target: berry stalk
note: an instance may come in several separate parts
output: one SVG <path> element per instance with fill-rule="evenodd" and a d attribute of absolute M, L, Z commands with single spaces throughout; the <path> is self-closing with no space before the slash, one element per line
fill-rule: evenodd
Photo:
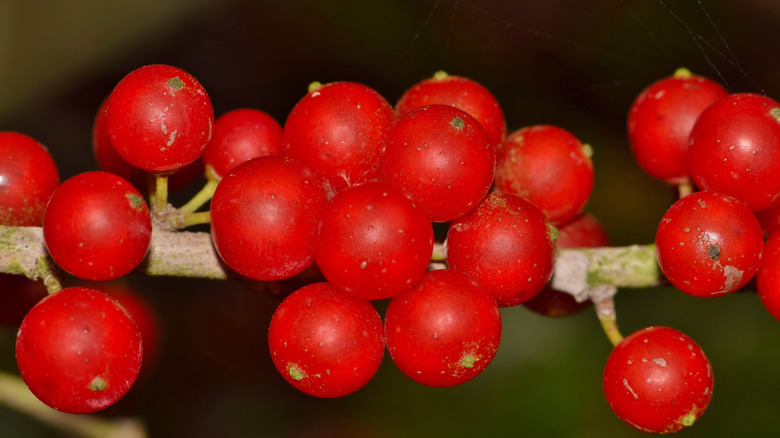
<path fill-rule="evenodd" d="M 168 203 L 168 174 L 155 174 L 155 196 L 153 202 L 153 209 L 155 214 L 159 215 L 163 213 Z"/>
<path fill-rule="evenodd" d="M 178 209 L 181 214 L 186 215 L 194 213 L 202 206 L 206 204 L 212 198 L 219 181 L 209 178 L 201 190 L 189 201 Z"/>
<path fill-rule="evenodd" d="M 107 419 L 89 415 L 74 415 L 65 413 L 52 409 L 37 399 L 29 390 L 20 377 L 0 371 L 0 403 L 34 418 L 46 424 L 69 433 L 87 438 L 143 438 L 148 436 L 140 422 L 132 418 Z"/>
<path fill-rule="evenodd" d="M 616 346 L 624 339 L 618 328 L 617 319 L 614 302 L 614 296 L 617 292 L 617 288 L 613 286 L 609 286 L 603 285 L 590 290 L 590 295 L 603 330 L 613 346 Z"/>

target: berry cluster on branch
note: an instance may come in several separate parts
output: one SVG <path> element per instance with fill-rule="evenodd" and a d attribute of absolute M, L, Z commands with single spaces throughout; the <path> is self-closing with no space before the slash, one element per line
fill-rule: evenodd
<path fill-rule="evenodd" d="M 239 108 L 215 118 L 208 94 L 191 74 L 169 65 L 149 65 L 130 72 L 106 97 L 95 116 L 92 146 L 101 170 L 82 173 L 62 182 L 45 147 L 21 133 L 0 132 L 0 172 L 11 189 L 0 191 L 0 273 L 21 275 L 46 285 L 49 294 L 29 309 L 19 328 L 15 350 L 20 373 L 30 391 L 48 406 L 67 413 L 93 413 L 111 405 L 130 390 L 153 343 L 124 301 L 94 287 L 62 287 L 66 275 L 97 284 L 131 274 L 274 283 L 297 278 L 305 284 L 284 297 L 273 315 L 268 332 L 269 353 L 280 375 L 301 392 L 323 398 L 341 397 L 359 390 L 374 377 L 387 352 L 395 365 L 412 380 L 433 387 L 462 385 L 489 367 L 501 340 L 501 308 L 522 305 L 545 316 L 569 316 L 593 304 L 603 330 L 614 347 L 605 367 L 603 386 L 608 404 L 621 420 L 639 431 L 667 433 L 692 425 L 707 408 L 713 392 L 712 368 L 702 349 L 689 337 L 673 328 L 650 326 L 624 337 L 617 328 L 614 298 L 619 288 L 643 288 L 667 283 L 698 297 L 716 297 L 741 289 L 756 275 L 760 300 L 780 319 L 779 257 L 780 175 L 774 167 L 780 154 L 780 105 L 765 96 L 730 92 L 715 82 L 682 69 L 642 90 L 628 112 L 627 138 L 639 166 L 652 176 L 678 188 L 679 198 L 663 216 L 654 243 L 614 248 L 598 220 L 584 210 L 594 186 L 593 147 L 561 127 L 541 124 L 508 132 L 500 104 L 488 90 L 474 80 L 439 72 L 411 87 L 392 105 L 372 88 L 355 82 L 312 83 L 304 97 L 292 108 L 283 126 L 259 109 Z M 208 181 L 195 198 L 178 208 L 168 202 L 168 193 L 189 184 L 200 174 Z M 383 316 L 372 305 L 377 299 L 389 301 Z M 434 224 L 445 224 L 446 235 L 436 236 Z M 184 230 L 207 223 L 210 232 Z"/>

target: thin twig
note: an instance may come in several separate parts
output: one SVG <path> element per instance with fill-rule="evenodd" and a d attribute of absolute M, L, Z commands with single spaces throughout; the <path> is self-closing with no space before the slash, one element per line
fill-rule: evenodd
<path fill-rule="evenodd" d="M 0 403 L 1 403 L 51 426 L 75 435 L 87 438 L 146 438 L 147 434 L 143 425 L 139 420 L 130 418 L 108 419 L 92 415 L 75 415 L 54 410 L 40 401 L 32 394 L 19 376 L 0 371 Z"/>

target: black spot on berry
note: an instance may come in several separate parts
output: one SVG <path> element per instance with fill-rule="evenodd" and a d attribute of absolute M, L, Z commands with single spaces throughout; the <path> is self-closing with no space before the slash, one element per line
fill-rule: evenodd
<path fill-rule="evenodd" d="M 707 253 L 708 257 L 712 260 L 717 260 L 720 256 L 721 251 L 719 246 L 715 245 L 710 245 L 707 249 Z"/>

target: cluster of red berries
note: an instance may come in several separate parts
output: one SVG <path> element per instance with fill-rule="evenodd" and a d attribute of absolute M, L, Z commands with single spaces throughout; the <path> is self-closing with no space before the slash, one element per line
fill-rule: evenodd
<path fill-rule="evenodd" d="M 280 374 L 297 389 L 318 397 L 340 397 L 360 389 L 374 377 L 387 350 L 394 364 L 410 378 L 425 385 L 441 387 L 465 383 L 486 369 L 498 349 L 502 326 L 499 308 L 520 305 L 549 316 L 569 315 L 589 305 L 548 288 L 559 248 L 610 246 L 609 239 L 597 219 L 583 211 L 594 187 L 592 149 L 563 128 L 549 125 L 529 126 L 507 134 L 503 111 L 494 96 L 479 82 L 441 72 L 407 89 L 394 106 L 372 88 L 355 82 L 313 83 L 282 125 L 260 109 L 234 109 L 215 119 L 211 102 L 203 87 L 189 73 L 165 64 L 138 68 L 120 81 L 100 107 L 94 122 L 93 149 L 103 171 L 85 172 L 60 183 L 57 169 L 44 147 L 20 133 L 0 133 L 0 174 L 9 190 L 0 191 L 0 225 L 42 226 L 45 246 L 55 263 L 72 276 L 91 281 L 114 280 L 135 270 L 148 254 L 153 230 L 182 228 L 192 223 L 170 214 L 166 191 L 189 184 L 198 174 L 206 175 L 210 207 L 206 215 L 214 247 L 225 265 L 238 275 L 261 282 L 306 277 L 309 282 L 284 298 L 272 316 L 268 336 L 271 357 Z M 764 96 L 730 93 L 713 81 L 684 72 L 651 85 L 634 102 L 627 121 L 630 144 L 642 169 L 668 183 L 702 190 L 680 198 L 663 217 L 655 240 L 659 265 L 671 284 L 696 296 L 717 296 L 740 289 L 758 272 L 758 292 L 772 313 L 780 318 L 780 232 L 780 175 L 773 167 L 780 150 L 780 106 Z M 129 389 L 141 369 L 142 337 L 132 317 L 112 297 L 91 288 L 73 287 L 49 295 L 28 311 L 18 333 L 16 354 L 20 372 L 33 393 L 50 406 L 68 412 L 92 412 L 113 404 Z M 604 390 L 610 406 L 627 424 L 644 431 L 671 432 L 693 423 L 709 404 L 713 388 L 712 367 L 698 344 L 670 327 L 648 327 L 621 340 L 610 355 L 604 374 Z M 434 225 L 443 223 L 447 233 L 437 247 Z M 383 318 L 371 301 L 388 300 Z M 180 212 L 195 213 L 204 201 L 183 206 Z M 772 235 L 764 248 L 764 232 Z"/>
<path fill-rule="evenodd" d="M 780 241 L 780 235 L 772 237 L 764 245 L 764 236 L 774 236 L 777 229 L 776 211 L 780 211 L 780 174 L 776 168 L 780 152 L 780 104 L 765 96 L 751 93 L 731 93 L 715 81 L 680 69 L 672 76 L 658 80 L 640 93 L 630 108 L 627 126 L 630 146 L 637 162 L 647 174 L 679 188 L 680 198 L 664 214 L 657 229 L 655 242 L 658 265 L 667 280 L 678 289 L 696 297 L 717 297 L 742 289 L 758 272 L 757 287 L 761 299 L 773 315 L 780 318 L 780 295 L 777 283 L 780 261 L 772 242 Z M 674 432 L 692 424 L 708 407 L 713 391 L 713 377 L 710 363 L 699 346 L 680 331 L 664 327 L 648 327 L 627 337 L 616 346 L 608 360 L 604 376 L 604 388 L 609 404 L 619 417 L 636 429 L 659 433 Z"/>
<path fill-rule="evenodd" d="M 394 107 L 375 90 L 356 82 L 314 83 L 290 113 L 283 127 L 260 109 L 235 109 L 216 119 L 205 89 L 188 73 L 168 65 L 152 65 L 137 69 L 121 80 L 100 107 L 94 122 L 93 147 L 102 171 L 84 172 L 59 184 L 56 168 L 42 145 L 18 133 L 7 133 L 0 146 L 7 155 L 27 141 L 12 167 L 28 162 L 39 167 L 24 173 L 38 176 L 9 185 L 17 199 L 3 199 L 4 225 L 41 226 L 50 257 L 67 273 L 89 281 L 107 281 L 132 272 L 147 257 L 153 228 L 171 226 L 164 219 L 166 190 L 159 181 L 184 185 L 203 172 L 213 187 L 208 219 L 215 249 L 226 265 L 241 276 L 262 281 L 277 281 L 316 271 L 319 279 L 285 297 L 274 315 L 268 332 L 272 359 L 283 376 L 301 391 L 324 398 L 349 394 L 366 384 L 375 374 L 387 349 L 396 365 L 412 379 L 431 386 L 452 386 L 472 379 L 487 367 L 497 350 L 502 330 L 499 308 L 527 302 L 545 288 L 554 268 L 557 230 L 601 230 L 598 221 L 582 212 L 594 185 L 590 148 L 562 128 L 536 125 L 506 135 L 504 115 L 492 93 L 473 80 L 439 73 L 407 90 Z M 66 288 L 43 299 L 23 320 L 18 337 L 17 358 L 22 376 L 36 395 L 55 408 L 70 412 L 90 412 L 111 405 L 129 388 L 139 371 L 142 346 L 133 322 L 114 301 L 88 288 Z M 435 254 L 434 223 L 450 224 L 443 250 Z M 98 322 L 78 316 L 80 308 L 109 316 Z M 389 299 L 384 322 L 371 301 Z M 430 270 L 432 259 L 446 260 L 449 269 Z M 151 209 L 142 194 L 151 184 Z M 69 371 L 68 375 L 48 374 L 51 368 Z M 94 366 L 74 369 L 80 359 Z M 542 311 L 560 307 L 547 300 Z M 99 336 L 112 336 L 111 344 Z"/>
<path fill-rule="evenodd" d="M 302 392 L 321 397 L 339 397 L 361 388 L 377 373 L 386 349 L 400 370 L 415 381 L 432 386 L 452 386 L 472 379 L 486 368 L 497 351 L 501 334 L 500 307 L 522 304 L 538 294 L 550 279 L 555 261 L 555 227 L 579 220 L 594 184 L 589 149 L 567 131 L 550 125 L 522 129 L 507 137 L 503 113 L 494 96 L 484 87 L 470 79 L 438 73 L 406 91 L 394 106 L 369 86 L 353 82 L 315 83 L 289 113 L 275 147 L 279 154 L 258 153 L 246 162 L 231 158 L 230 165 L 205 173 L 221 177 L 210 205 L 211 235 L 217 252 L 231 269 L 254 280 L 273 281 L 297 276 L 315 265 L 324 280 L 303 287 L 285 298 L 273 316 L 268 332 L 272 360 L 284 378 Z M 434 223 L 448 224 L 443 254 L 435 254 Z M 212 142 L 207 148 L 205 168 L 218 168 L 208 160 L 209 149 L 218 148 L 232 158 L 230 141 Z M 383 321 L 371 301 L 389 299 Z M 446 260 L 448 269 L 430 270 L 432 257 Z M 550 171 L 566 181 L 566 188 L 550 183 Z"/>

